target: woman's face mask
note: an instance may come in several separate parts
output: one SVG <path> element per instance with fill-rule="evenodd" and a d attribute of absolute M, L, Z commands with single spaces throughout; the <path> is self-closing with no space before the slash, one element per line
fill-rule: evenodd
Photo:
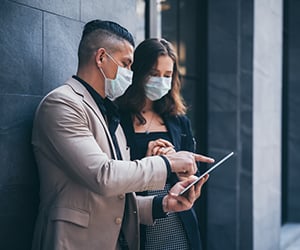
<path fill-rule="evenodd" d="M 148 81 L 145 85 L 145 93 L 147 97 L 148 98 L 152 101 L 155 101 L 160 99 L 168 93 L 171 88 L 172 77 L 157 77 L 151 76 Z"/>
<path fill-rule="evenodd" d="M 120 96 L 124 94 L 124 93 L 131 84 L 132 83 L 132 79 L 133 73 L 132 71 L 118 65 L 118 64 L 113 57 L 106 52 L 106 53 L 118 67 L 115 79 L 111 79 L 107 78 L 102 69 L 103 68 L 99 68 L 99 69 L 103 75 L 105 80 L 105 93 L 106 97 L 112 101 L 113 101 Z"/>

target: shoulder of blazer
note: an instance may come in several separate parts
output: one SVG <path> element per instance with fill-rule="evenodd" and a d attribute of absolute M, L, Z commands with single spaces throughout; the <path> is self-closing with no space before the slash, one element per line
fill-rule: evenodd
<path fill-rule="evenodd" d="M 75 79 L 71 77 L 72 78 L 70 78 L 63 84 L 70 86 L 75 93 L 82 96 L 82 97 L 89 96 L 90 96 L 89 92 L 87 90 L 80 82 Z"/>
<path fill-rule="evenodd" d="M 177 115 L 175 116 L 165 117 L 164 120 L 165 123 L 167 124 L 168 128 L 172 129 L 175 128 L 179 128 L 183 131 L 189 130 L 190 128 L 190 122 L 189 118 L 185 115 Z"/>
<path fill-rule="evenodd" d="M 86 104 L 91 108 L 98 118 L 102 125 L 105 131 L 111 146 L 113 153 L 113 154 L 116 158 L 116 152 L 114 146 L 109 130 L 107 126 L 104 118 L 96 103 L 93 98 L 88 91 L 80 82 L 73 78 L 69 78 L 65 83 L 65 85 L 69 86 L 83 101 Z"/>
<path fill-rule="evenodd" d="M 106 124 L 103 116 L 96 103 L 93 98 L 88 91 L 80 82 L 73 78 L 69 78 L 65 83 L 65 85 L 69 86 L 73 91 L 75 93 L 93 110 L 103 124 Z"/>
<path fill-rule="evenodd" d="M 181 116 L 177 116 L 165 117 L 164 120 L 168 131 L 169 131 L 171 138 L 176 150 L 191 150 L 191 148 L 186 146 L 187 141 L 192 140 L 192 133 L 191 131 L 189 119 L 184 115 L 179 115 Z"/>
<path fill-rule="evenodd" d="M 88 92 L 82 84 L 76 80 L 72 78 L 69 78 L 65 83 L 48 93 L 44 98 L 44 99 L 53 98 L 60 98 L 72 100 L 77 101 L 84 99 L 88 99 L 90 103 L 94 106 L 96 105 L 92 98 Z"/>

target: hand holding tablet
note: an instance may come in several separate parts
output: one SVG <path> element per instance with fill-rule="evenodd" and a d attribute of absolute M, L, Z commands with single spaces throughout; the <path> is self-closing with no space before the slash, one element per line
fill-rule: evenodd
<path fill-rule="evenodd" d="M 235 152 L 231 152 L 215 164 L 204 173 L 200 176 L 193 182 L 190 184 L 183 190 L 178 194 L 181 195 L 182 195 L 187 191 L 193 186 L 197 183 L 199 182 L 199 180 L 212 171 L 222 164 L 222 163 L 232 156 L 234 153 Z"/>

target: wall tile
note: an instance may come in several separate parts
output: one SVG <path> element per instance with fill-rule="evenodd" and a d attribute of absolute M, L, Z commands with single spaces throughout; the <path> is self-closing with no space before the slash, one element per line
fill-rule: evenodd
<path fill-rule="evenodd" d="M 300 62 L 300 42 L 299 44 L 292 46 L 291 45 L 288 52 L 288 66 L 289 64 L 288 71 L 288 81 L 293 82 L 293 83 L 288 84 L 291 85 L 289 88 L 289 89 L 293 89 L 294 88 L 299 84 L 295 83 L 300 81 L 299 60 Z M 290 93 L 294 93 L 290 90 L 289 91 Z"/>
<path fill-rule="evenodd" d="M 287 198 L 288 206 L 287 220 L 290 222 L 300 222 L 300 216 L 299 212 L 300 206 L 300 202 L 298 196 L 300 188 L 300 184 L 299 180 L 300 176 L 300 168 L 299 170 L 300 157 L 299 153 L 300 147 L 300 137 L 299 133 L 300 121 L 300 109 L 299 111 L 300 103 L 300 98 L 299 100 L 300 91 L 299 80 L 290 80 L 288 87 L 288 100 L 287 100 L 289 108 L 288 113 L 288 126 L 287 130 L 288 150 L 288 165 L 283 167 L 288 168 L 287 173 L 288 174 L 287 179 L 288 187 Z M 293 68 L 290 72 L 294 79 L 296 78 L 300 78 L 299 70 Z M 298 53 L 298 61 L 300 61 L 300 57 Z M 296 62 L 295 57 L 293 62 Z"/>
<path fill-rule="evenodd" d="M 209 129 L 208 134 L 209 144 L 209 148 L 214 149 L 218 149 L 232 151 L 237 148 L 237 116 L 236 112 L 227 112 L 209 112 L 209 121 L 208 125 Z"/>
<path fill-rule="evenodd" d="M 228 74 L 236 74 L 237 70 L 237 58 L 238 52 L 236 49 L 238 40 L 237 39 L 237 11 L 238 13 L 236 1 L 225 2 L 223 1 L 208 1 L 208 7 L 209 11 L 208 20 L 208 47 L 214 49 L 210 49 L 209 54 L 208 61 L 208 65 L 210 72 L 215 72 L 219 74 L 225 73 Z"/>
<path fill-rule="evenodd" d="M 240 131 L 238 131 L 240 138 L 241 143 L 240 150 L 238 153 L 240 154 L 241 162 L 241 167 L 243 171 L 247 171 L 247 175 L 252 175 L 252 140 L 253 132 L 252 127 L 253 129 L 252 120 L 252 115 L 253 115 L 252 111 L 242 111 L 240 115 L 241 124 L 240 125 Z"/>
<path fill-rule="evenodd" d="M 249 36 L 244 36 L 241 38 L 240 47 L 241 47 L 239 55 L 240 65 L 240 70 L 243 72 L 247 72 L 251 74 L 253 69 L 253 37 Z"/>
<path fill-rule="evenodd" d="M 41 98 L 37 96 L 6 95 L 0 95 L 0 113 L 3 114 L 0 123 L 0 158 L 1 166 L 0 185 L 25 184 L 29 184 L 36 183 L 36 168 L 31 145 L 31 134 L 32 122 L 35 110 Z"/>
<path fill-rule="evenodd" d="M 1 168 L 0 181 L 0 219 L 1 223 L 0 232 L 1 238 L 0 245 L 0 249 L 13 249 L 15 250 L 30 249 L 32 240 L 32 234 L 38 207 L 38 198 L 39 188 L 38 175 L 31 145 L 31 137 L 32 121 L 35 110 L 41 98 L 37 96 L 24 95 L 0 94 L 0 111 L 1 115 L 0 124 L 0 164 Z"/>
<path fill-rule="evenodd" d="M 42 14 L 40 11 L 29 8 L 5 1 L 1 2 L 0 15 L 0 47 L 1 61 L 5 62 L 0 66 L 0 93 L 38 94 L 41 94 L 42 70 Z"/>
<path fill-rule="evenodd" d="M 293 38 L 288 42 L 299 45 L 297 46 L 299 49 L 300 39 L 299 31 L 300 21 L 299 14 L 300 6 L 300 2 L 296 0 L 289 0 L 287 1 L 288 13 L 288 27 L 289 37 Z"/>
<path fill-rule="evenodd" d="M 236 249 L 236 244 L 235 240 L 238 238 L 236 227 L 238 223 L 237 210 L 235 203 L 237 198 L 234 190 L 229 189 L 209 188 L 208 195 L 208 205 L 207 209 L 208 211 L 207 217 L 208 221 L 207 232 L 208 236 L 207 249 L 211 250 L 228 249 Z"/>
<path fill-rule="evenodd" d="M 36 186 L 28 185 L 9 185 L 7 186 L 0 186 L 0 202 L 1 206 L 0 217 L 1 224 L 0 231 L 1 238 L 0 245 L 0 249 L 27 250 L 31 249 L 32 238 L 35 221 L 36 216 L 38 208 L 38 190 Z"/>
<path fill-rule="evenodd" d="M 240 107 L 241 111 L 252 111 L 253 101 L 253 81 L 252 72 L 241 72 L 240 75 L 239 88 L 239 92 L 238 96 L 240 104 Z"/>
<path fill-rule="evenodd" d="M 46 0 L 15 0 L 15 2 L 18 2 L 31 7 L 39 9 L 43 11 L 45 11 L 53 13 L 67 17 L 79 20 L 80 16 L 80 0 L 63 0 L 65 1 L 57 0 L 50 0 L 52 1 Z"/>
<path fill-rule="evenodd" d="M 293 138 L 289 140 L 289 145 L 288 150 L 289 148 L 288 156 L 289 160 L 288 163 L 289 165 L 284 167 L 288 167 L 288 172 L 287 170 L 288 175 L 288 179 L 287 206 L 288 207 L 287 220 L 289 222 L 300 222 L 300 205 L 299 196 L 300 184 L 299 180 L 300 172 L 299 164 L 300 160 L 299 148 L 300 142 L 300 138 Z"/>
<path fill-rule="evenodd" d="M 237 158 L 238 156 L 236 151 L 234 150 L 229 150 L 223 149 L 225 150 L 211 150 L 209 154 L 211 156 L 216 160 L 216 162 L 220 160 L 226 155 L 232 151 L 236 152 L 235 153 L 232 157 L 227 160 L 220 166 L 210 174 L 209 184 L 209 188 L 216 189 L 232 190 L 232 192 L 235 192 L 236 186 L 237 178 L 239 178 L 239 172 L 237 168 Z M 216 195 L 222 195 L 219 193 L 220 194 L 215 193 L 213 194 Z M 213 166 L 211 165 L 211 163 L 209 167 Z M 222 198 L 225 199 L 225 197 Z"/>
<path fill-rule="evenodd" d="M 75 74 L 76 74 L 78 61 L 77 56 L 77 52 L 82 32 L 83 24 L 79 22 L 75 21 L 62 17 L 46 13 L 44 15 L 44 86 L 44 94 L 48 92 L 58 86 L 62 84 L 70 77 Z"/>
<path fill-rule="evenodd" d="M 136 0 L 121 0 L 123 1 L 115 0 L 106 1 L 92 0 L 87 1 L 82 1 L 81 6 L 81 19 L 84 23 L 94 19 L 108 20 L 113 21 L 118 23 L 122 26 L 129 30 L 135 38 L 135 33 L 137 26 Z"/>
<path fill-rule="evenodd" d="M 208 93 L 209 97 L 208 110 L 212 112 L 223 112 L 234 111 L 238 109 L 237 104 L 238 98 L 237 94 L 237 90 L 236 75 L 232 74 L 210 73 L 209 76 L 209 80 Z"/>

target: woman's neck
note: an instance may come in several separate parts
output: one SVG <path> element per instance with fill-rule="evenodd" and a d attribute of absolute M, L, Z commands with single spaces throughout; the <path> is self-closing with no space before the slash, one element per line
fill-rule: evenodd
<path fill-rule="evenodd" d="M 153 111 L 153 102 L 147 98 L 145 104 L 145 105 L 142 110 L 142 113 L 150 112 Z"/>

